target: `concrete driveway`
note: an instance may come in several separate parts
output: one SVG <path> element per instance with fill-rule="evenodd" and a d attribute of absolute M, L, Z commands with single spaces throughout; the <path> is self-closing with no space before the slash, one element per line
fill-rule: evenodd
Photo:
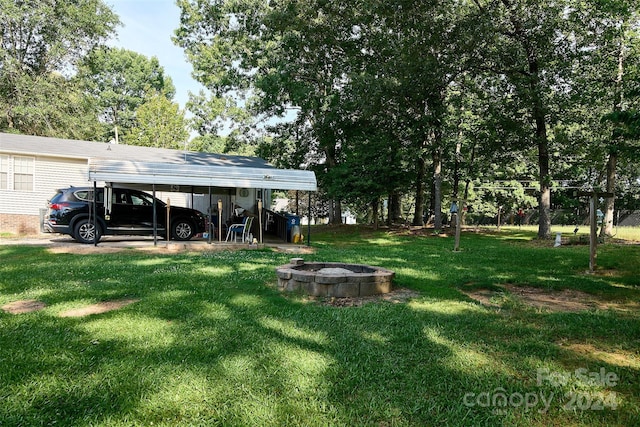
<path fill-rule="evenodd" d="M 282 242 L 275 242 L 269 241 L 262 244 L 252 245 L 245 243 L 229 243 L 214 241 L 209 243 L 207 239 L 197 238 L 187 241 L 168 241 L 160 239 L 154 242 L 154 238 L 147 236 L 103 236 L 97 245 L 79 243 L 69 236 L 58 234 L 43 234 L 19 237 L 0 237 L 0 245 L 29 245 L 44 246 L 57 253 L 102 253 L 115 252 L 127 249 L 135 249 L 158 252 L 186 252 L 255 249 L 269 247 L 279 252 L 296 253 L 309 253 L 313 252 L 312 248 L 306 246 Z"/>

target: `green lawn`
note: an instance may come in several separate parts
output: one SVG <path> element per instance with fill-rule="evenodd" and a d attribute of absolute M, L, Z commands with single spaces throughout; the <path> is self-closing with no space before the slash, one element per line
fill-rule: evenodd
<path fill-rule="evenodd" d="M 302 255 L 306 260 L 366 263 L 396 270 L 396 286 L 417 291 L 420 295 L 404 303 L 380 302 L 345 308 L 277 292 L 274 268 L 295 256 L 264 250 L 254 251 L 160 254 L 130 249 L 119 253 L 93 255 L 55 254 L 42 247 L 0 246 L 0 305 L 31 298 L 48 304 L 43 310 L 22 314 L 0 313 L 0 426 L 66 425 L 83 426 L 268 425 L 360 425 L 383 426 L 422 425 L 595 425 L 640 425 L 640 245 L 607 243 L 598 247 L 598 274 L 588 275 L 588 245 L 567 245 L 553 249 L 553 242 L 535 241 L 535 231 L 524 229 L 462 233 L 461 252 L 453 253 L 453 237 L 384 232 L 346 225 L 338 228 L 317 227 L 312 233 L 313 255 Z M 500 287 L 505 284 L 543 289 L 550 294 L 566 289 L 583 291 L 603 303 L 617 304 L 618 309 L 592 309 L 574 312 L 559 312 L 531 307 Z M 137 302 L 115 311 L 81 317 L 60 317 L 60 313 L 98 302 L 136 298 Z M 483 306 L 462 292 L 492 289 L 494 306 Z"/>

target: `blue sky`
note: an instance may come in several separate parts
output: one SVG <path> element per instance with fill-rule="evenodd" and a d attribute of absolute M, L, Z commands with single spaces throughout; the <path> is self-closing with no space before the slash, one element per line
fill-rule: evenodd
<path fill-rule="evenodd" d="M 171 38 L 179 23 L 180 9 L 175 5 L 174 0 L 106 0 L 105 3 L 109 5 L 120 18 L 122 25 L 117 30 L 117 39 L 111 40 L 108 44 L 134 51 L 149 57 L 156 56 L 166 75 L 170 76 L 176 88 L 176 95 L 174 99 L 184 109 L 187 100 L 189 91 L 196 93 L 203 87 L 191 78 L 192 67 L 185 59 L 184 51 L 172 43 Z"/>

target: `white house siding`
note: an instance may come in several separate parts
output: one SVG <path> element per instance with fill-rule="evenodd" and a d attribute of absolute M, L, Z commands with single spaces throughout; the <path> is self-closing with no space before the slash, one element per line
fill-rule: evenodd
<path fill-rule="evenodd" d="M 66 160 L 43 157 L 36 157 L 34 171 L 34 191 L 0 190 L 0 213 L 5 213 L 29 215 L 38 215 L 41 208 L 46 208 L 47 201 L 54 195 L 57 189 L 70 186 L 88 186 L 87 175 L 87 161 Z"/>
<path fill-rule="evenodd" d="M 36 156 L 35 160 L 34 173 L 34 191 L 18 191 L 10 189 L 0 190 L 0 215 L 2 219 L 0 223 L 0 231 L 7 232 L 20 232 L 25 230 L 32 232 L 40 229 L 40 223 L 41 210 L 46 209 L 48 200 L 53 196 L 58 188 L 63 188 L 71 185 L 78 186 L 85 186 L 90 184 L 87 180 L 88 168 L 86 160 L 65 159 Z"/>
<path fill-rule="evenodd" d="M 88 169 L 87 160 L 81 159 L 65 159 L 46 157 L 39 157 L 36 162 L 36 180 L 35 187 L 45 195 L 38 207 L 46 206 L 47 201 L 54 195 L 57 189 L 64 188 L 71 186 L 89 186 L 93 184 L 88 181 Z"/>

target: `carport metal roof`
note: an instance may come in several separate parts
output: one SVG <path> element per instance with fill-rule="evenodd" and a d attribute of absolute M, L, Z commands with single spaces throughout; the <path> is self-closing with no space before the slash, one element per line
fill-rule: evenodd
<path fill-rule="evenodd" d="M 143 184 L 164 187 L 175 191 L 177 186 L 190 187 L 190 191 L 203 192 L 208 188 L 246 188 L 290 190 L 317 191 L 317 184 L 314 172 L 302 170 L 279 169 L 274 167 L 261 167 L 222 165 L 209 165 L 202 163 L 187 162 L 181 163 L 163 162 L 129 161 L 94 158 L 89 158 L 89 181 L 101 181 L 120 184 Z"/>

